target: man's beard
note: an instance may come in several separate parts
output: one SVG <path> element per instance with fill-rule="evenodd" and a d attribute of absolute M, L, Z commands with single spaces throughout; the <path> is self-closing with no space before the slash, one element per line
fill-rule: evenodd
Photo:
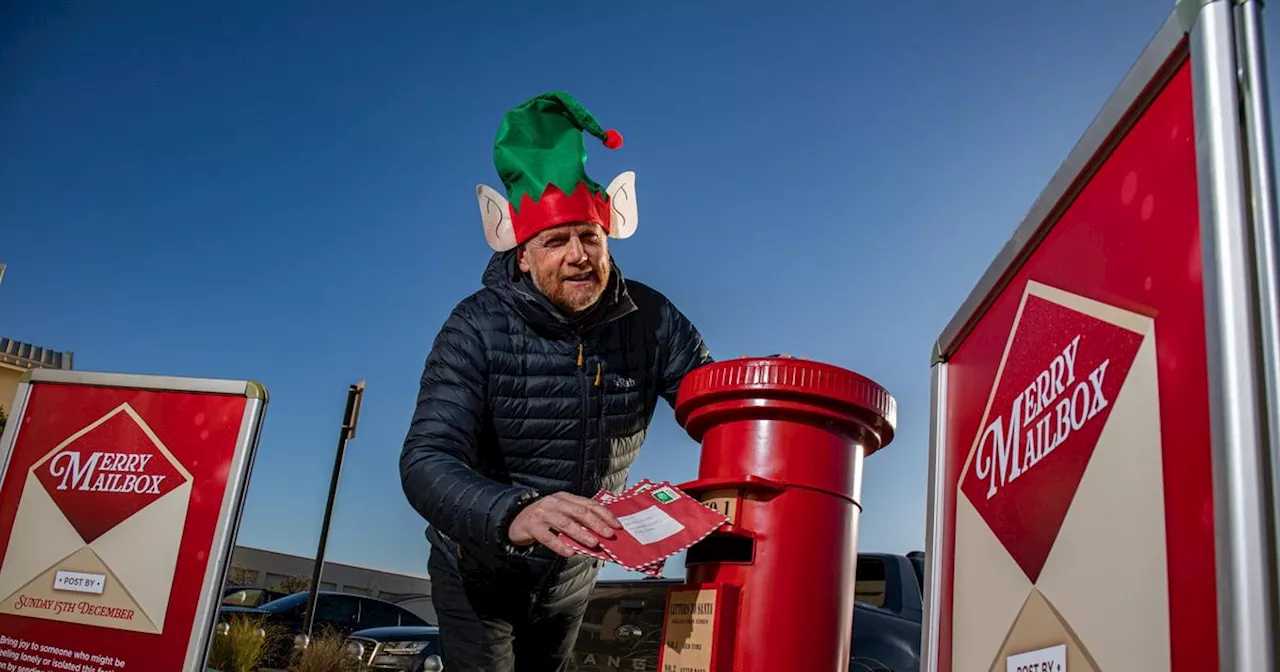
<path fill-rule="evenodd" d="M 568 315 L 578 315 L 590 308 L 600 299 L 608 285 L 611 274 L 611 268 L 607 259 L 602 261 L 600 266 L 589 265 L 588 269 L 594 273 L 593 281 L 589 286 L 575 287 L 565 281 L 558 270 L 553 278 L 540 278 L 535 269 L 530 275 L 536 288 L 542 293 L 556 306 Z"/>

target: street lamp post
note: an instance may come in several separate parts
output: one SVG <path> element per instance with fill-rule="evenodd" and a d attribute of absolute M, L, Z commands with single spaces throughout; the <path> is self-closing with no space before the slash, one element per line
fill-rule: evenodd
<path fill-rule="evenodd" d="M 303 632 L 309 642 L 313 629 L 328 535 L 345 453 L 346 443 L 355 436 L 360 408 L 366 382 L 363 380 L 349 387 L 343 421 L 340 431 L 331 479 L 313 571 L 305 617 L 305 625 Z"/>

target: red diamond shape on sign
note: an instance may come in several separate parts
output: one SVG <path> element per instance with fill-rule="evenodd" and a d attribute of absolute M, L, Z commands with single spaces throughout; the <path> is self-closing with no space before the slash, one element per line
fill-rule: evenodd
<path fill-rule="evenodd" d="M 60 446 L 33 467 L 39 480 L 55 504 L 86 543 L 90 543 L 186 481 L 188 477 L 140 424 L 142 420 L 133 415 L 129 407 L 121 406 L 94 424 L 83 434 Z"/>
<path fill-rule="evenodd" d="M 961 489 L 1008 552 L 1034 584 L 1039 575 L 1060 530 L 1100 436 L 1143 340 L 1143 335 L 1034 295 L 1028 295 L 997 381 L 985 424 L 981 429 Z"/>

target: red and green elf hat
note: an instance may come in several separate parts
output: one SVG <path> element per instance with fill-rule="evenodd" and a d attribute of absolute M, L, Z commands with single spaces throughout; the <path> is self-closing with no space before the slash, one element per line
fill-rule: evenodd
<path fill-rule="evenodd" d="M 633 234 L 637 224 L 634 193 L 634 173 L 624 171 L 605 190 L 585 173 L 586 154 L 583 139 L 584 131 L 601 139 L 607 148 L 616 149 L 622 145 L 622 136 L 615 130 L 605 130 L 587 110 L 567 92 L 550 92 L 535 97 L 507 112 L 498 130 L 494 145 L 494 163 L 509 197 L 505 199 L 483 184 L 477 189 L 488 242 L 494 249 L 503 250 L 522 244 L 543 230 L 568 223 L 591 222 L 599 224 L 611 237 L 624 238 Z"/>

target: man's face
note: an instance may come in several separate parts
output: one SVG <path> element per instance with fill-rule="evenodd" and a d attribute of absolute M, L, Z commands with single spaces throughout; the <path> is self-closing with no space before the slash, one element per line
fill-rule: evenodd
<path fill-rule="evenodd" d="M 609 279 L 610 269 L 606 235 L 602 227 L 593 223 L 575 223 L 544 230 L 521 247 L 518 253 L 520 271 L 530 273 L 535 285 L 551 302 L 569 315 L 576 315 L 590 308 L 602 295 Z"/>

